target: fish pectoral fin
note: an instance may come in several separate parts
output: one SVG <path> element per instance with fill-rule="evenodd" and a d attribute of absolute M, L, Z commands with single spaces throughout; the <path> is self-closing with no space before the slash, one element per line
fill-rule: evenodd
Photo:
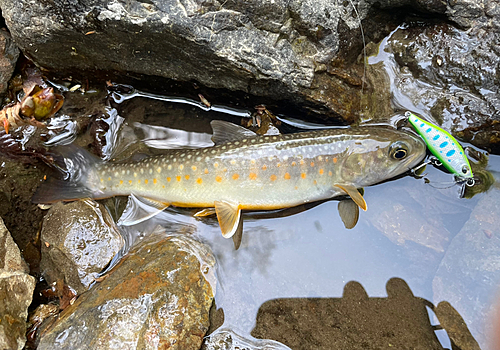
<path fill-rule="evenodd" d="M 128 199 L 127 205 L 125 209 L 117 223 L 118 225 L 125 226 L 130 226 L 135 225 L 147 220 L 156 215 L 160 213 L 170 205 L 170 204 L 142 197 L 138 197 L 133 194 L 131 194 Z"/>
<path fill-rule="evenodd" d="M 228 122 L 220 120 L 214 120 L 209 124 L 211 124 L 213 131 L 212 141 L 217 145 L 233 141 L 239 141 L 244 139 L 253 138 L 259 136 L 254 132 L 235 124 Z"/>
<path fill-rule="evenodd" d="M 241 209 L 239 208 L 239 204 L 232 203 L 224 201 L 215 201 L 214 203 L 215 209 L 217 216 L 218 221 L 224 238 L 230 238 L 234 235 L 237 230 L 241 220 Z"/>
<path fill-rule="evenodd" d="M 355 227 L 358 221 L 359 217 L 359 208 L 357 204 L 351 199 L 345 199 L 338 202 L 338 210 L 340 217 L 342 220 L 346 229 L 351 229 Z"/>
<path fill-rule="evenodd" d="M 341 185 L 337 184 L 333 186 L 340 188 L 347 194 L 351 197 L 351 198 L 359 207 L 365 211 L 367 210 L 367 205 L 362 195 L 358 190 L 357 188 L 351 185 Z"/>
<path fill-rule="evenodd" d="M 195 217 L 203 217 L 212 215 L 216 214 L 216 212 L 215 208 L 206 208 L 204 209 L 199 211 L 194 214 Z"/>

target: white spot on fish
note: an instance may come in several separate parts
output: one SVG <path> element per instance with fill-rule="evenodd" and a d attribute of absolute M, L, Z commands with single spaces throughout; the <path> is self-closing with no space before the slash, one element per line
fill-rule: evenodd
<path fill-rule="evenodd" d="M 192 157 L 192 155 L 188 155 L 187 158 L 187 159 L 191 159 Z"/>
<path fill-rule="evenodd" d="M 203 157 L 198 156 L 196 159 L 197 162 L 200 162 L 202 158 Z M 197 152 L 197 154 L 198 154 L 198 153 Z"/>
<path fill-rule="evenodd" d="M 172 169 L 172 165 L 170 163 L 167 168 L 169 170 L 171 170 Z"/>
<path fill-rule="evenodd" d="M 153 170 L 151 169 L 149 169 L 149 174 L 152 174 L 153 172 Z"/>
<path fill-rule="evenodd" d="M 157 170 L 158 173 L 161 173 L 162 169 L 161 167 L 158 167 Z"/>

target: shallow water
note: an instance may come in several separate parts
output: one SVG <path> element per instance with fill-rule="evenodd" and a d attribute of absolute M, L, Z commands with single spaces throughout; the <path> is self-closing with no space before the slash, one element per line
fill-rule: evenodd
<path fill-rule="evenodd" d="M 437 305 L 447 294 L 446 285 L 436 292 L 435 280 L 441 264 L 452 242 L 469 220 L 478 220 L 470 215 L 472 211 L 485 197 L 499 198 L 499 187 L 494 185 L 487 193 L 481 193 L 470 199 L 460 198 L 460 186 L 453 183 L 453 176 L 428 165 L 425 176 L 430 182 L 408 176 L 364 189 L 369 211 L 361 212 L 357 227 L 346 230 L 337 212 L 338 201 L 332 200 L 302 208 L 270 213 L 245 213 L 244 218 L 244 231 L 240 248 L 235 250 L 233 241 L 223 238 L 215 218 L 194 218 L 192 210 L 171 208 L 154 218 L 140 225 L 127 228 L 129 244 L 138 238 L 138 232 L 148 232 L 159 224 L 173 231 L 186 229 L 211 246 L 217 259 L 217 281 L 216 307 L 224 312 L 223 327 L 249 339 L 255 326 L 259 309 L 267 301 L 284 298 L 330 298 L 335 301 L 342 298 L 346 284 L 351 281 L 359 281 L 370 298 L 387 298 L 386 284 L 395 276 L 405 281 L 413 294 Z M 120 99 L 115 95 L 116 116 L 125 119 L 122 130 L 134 136 L 125 138 L 129 144 L 114 146 L 124 149 L 145 139 L 155 148 L 196 147 L 209 147 L 209 120 L 222 118 L 239 124 L 240 118 L 230 114 L 203 110 L 199 108 L 170 102 L 159 102 L 147 97 L 137 97 L 117 103 Z M 448 300 L 464 319 L 475 338 L 485 347 L 490 320 L 485 319 L 495 296 L 500 274 L 493 275 L 486 269 L 473 278 L 464 278 L 468 271 L 456 276 L 457 285 L 449 285 L 450 291 L 464 298 L 463 304 Z M 494 229 L 491 238 L 488 232 L 479 232 L 477 239 L 491 244 L 500 239 L 500 231 Z M 500 172 L 500 157 L 491 155 L 487 170 Z M 477 292 L 477 284 L 482 272 L 485 278 L 498 278 Z M 450 343 L 444 331 L 436 331 L 437 335 L 444 346 L 450 348 Z M 434 315 L 430 312 L 431 324 L 439 323 Z M 158 153 L 158 149 L 149 149 L 150 153 Z M 474 303 L 467 300 L 474 294 Z"/>
<path fill-rule="evenodd" d="M 357 281 L 371 300 L 388 299 L 395 276 L 405 282 L 413 294 L 435 304 L 446 300 L 458 311 L 483 349 L 488 349 L 488 333 L 493 329 L 492 312 L 500 283 L 500 270 L 497 266 L 500 253 L 500 186 L 497 181 L 486 193 L 479 193 L 470 199 L 460 198 L 461 187 L 453 183 L 453 176 L 429 165 L 426 170 L 428 181 L 407 176 L 364 189 L 369 211 L 361 212 L 358 224 L 351 230 L 346 229 L 337 212 L 338 201 L 333 200 L 288 210 L 269 213 L 245 213 L 243 234 L 240 247 L 236 251 L 232 240 L 222 238 L 216 218 L 193 218 L 193 210 L 171 208 L 142 224 L 122 229 L 129 246 L 142 235 L 153 230 L 159 224 L 174 232 L 182 231 L 191 233 L 211 246 L 217 261 L 217 281 L 216 308 L 224 310 L 223 328 L 231 330 L 248 339 L 263 320 L 258 315 L 264 304 L 277 299 L 294 298 L 299 302 L 312 298 L 322 298 L 336 302 L 346 299 L 348 286 Z M 157 154 L 163 149 L 209 147 L 211 134 L 210 123 L 211 119 L 221 119 L 240 124 L 243 118 L 249 118 L 252 112 L 217 105 L 209 107 L 198 100 L 168 97 L 133 91 L 127 94 L 111 93 L 102 120 L 110 126 L 105 134 L 106 144 L 102 151 L 104 160 L 121 159 L 132 154 Z M 418 91 L 420 82 L 409 79 L 410 74 L 397 71 L 392 56 L 385 51 L 386 38 L 381 44 L 377 55 L 369 58 L 369 65 L 385 71 L 389 79 L 393 106 L 425 115 L 426 101 L 415 103 L 403 91 L 402 84 L 412 85 L 404 89 Z M 62 117 L 53 121 L 54 128 L 63 126 L 67 133 L 53 137 L 52 142 L 71 142 L 75 127 L 73 123 Z M 287 123 L 285 116 L 281 116 L 285 124 L 281 127 L 287 132 L 325 126 L 311 125 L 295 119 Z M 387 316 L 383 323 L 408 312 L 396 302 L 378 312 Z M 486 169 L 497 177 L 500 172 L 500 156 L 491 155 Z M 452 347 L 445 331 L 439 329 L 436 334 L 445 348 Z M 299 328 L 322 320 L 302 319 Z M 276 320 L 298 310 L 293 309 L 276 314 Z M 429 310 L 430 324 L 439 324 L 433 312 Z M 263 326 L 280 331 L 276 323 L 268 322 Z M 114 217 L 118 219 L 120 211 L 108 206 Z M 361 322 L 365 316 L 361 313 L 356 321 Z M 124 198 L 112 201 L 123 204 Z M 408 328 L 408 334 L 417 330 Z"/>

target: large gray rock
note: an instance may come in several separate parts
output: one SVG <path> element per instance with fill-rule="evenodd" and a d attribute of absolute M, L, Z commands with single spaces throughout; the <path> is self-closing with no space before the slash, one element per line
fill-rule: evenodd
<path fill-rule="evenodd" d="M 60 202 L 54 205 L 45 216 L 41 235 L 42 245 L 42 259 L 40 264 L 41 272 L 49 284 L 61 281 L 72 288 L 79 294 L 87 290 L 89 286 L 103 269 L 119 251 L 123 245 L 123 240 L 109 213 L 96 202 L 89 200 L 72 202 L 67 204 Z"/>
<path fill-rule="evenodd" d="M 6 92 L 8 86 L 8 82 L 13 74 L 17 61 L 19 54 L 19 49 L 13 41 L 9 33 L 4 30 L 0 30 L 0 95 Z"/>
<path fill-rule="evenodd" d="M 325 0 L 230 1 L 174 0 L 130 1 L 112 0 L 57 1 L 1 0 L 0 5 L 8 27 L 22 51 L 42 67 L 71 74 L 98 70 L 163 77 L 183 81 L 194 80 L 209 87 L 236 90 L 280 100 L 289 100 L 316 113 L 329 116 L 348 123 L 355 122 L 362 111 L 361 91 L 369 104 L 378 104 L 379 86 L 374 90 L 362 83 L 364 75 L 360 21 L 364 20 L 366 39 L 378 41 L 401 21 L 395 11 L 384 11 L 395 7 L 410 6 L 428 13 L 444 15 L 463 26 L 473 25 L 476 18 L 484 15 L 483 5 L 478 1 L 464 0 L 447 3 L 437 0 L 392 0 L 378 1 L 351 0 L 342 2 Z"/>
<path fill-rule="evenodd" d="M 79 297 L 76 302 L 62 312 L 53 327 L 45 330 L 42 334 L 38 349 L 173 349 L 199 349 L 209 323 L 209 312 L 215 291 L 215 259 L 208 247 L 184 235 L 170 236 L 160 232 L 144 238 L 112 269 L 104 280 Z"/>
<path fill-rule="evenodd" d="M 14 242 L 10 234 L 4 225 L 3 221 L 0 217 L 0 349 L 22 349 L 26 341 L 26 327 L 28 307 L 31 303 L 36 281 L 34 277 L 28 275 L 29 270 L 27 265 L 24 261 L 17 246 Z"/>

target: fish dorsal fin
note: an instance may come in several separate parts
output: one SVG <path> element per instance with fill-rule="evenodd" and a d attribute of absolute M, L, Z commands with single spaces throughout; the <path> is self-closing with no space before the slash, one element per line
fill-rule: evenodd
<path fill-rule="evenodd" d="M 345 199 L 338 202 L 338 211 L 346 229 L 351 229 L 355 227 L 358 221 L 359 217 L 359 208 L 357 204 L 351 199 Z"/>
<path fill-rule="evenodd" d="M 211 124 L 213 131 L 212 141 L 217 145 L 233 141 L 239 141 L 245 139 L 257 137 L 258 135 L 254 132 L 233 123 L 228 122 L 220 120 L 212 120 Z"/>
<path fill-rule="evenodd" d="M 241 210 L 238 204 L 228 202 L 224 201 L 215 201 L 214 203 L 215 209 L 217 216 L 218 221 L 224 238 L 231 238 L 237 230 L 240 223 L 241 217 Z"/>
<path fill-rule="evenodd" d="M 168 207 L 169 204 L 150 199 L 135 196 L 133 193 L 129 197 L 126 208 L 117 223 L 117 224 L 121 226 L 130 226 L 135 225 L 147 220 L 152 217 L 158 214 Z"/>
<path fill-rule="evenodd" d="M 367 210 L 367 205 L 362 195 L 358 190 L 357 188 L 351 185 L 341 185 L 337 184 L 333 186 L 340 188 L 347 194 L 348 194 L 351 198 L 359 207 L 365 211 Z"/>

